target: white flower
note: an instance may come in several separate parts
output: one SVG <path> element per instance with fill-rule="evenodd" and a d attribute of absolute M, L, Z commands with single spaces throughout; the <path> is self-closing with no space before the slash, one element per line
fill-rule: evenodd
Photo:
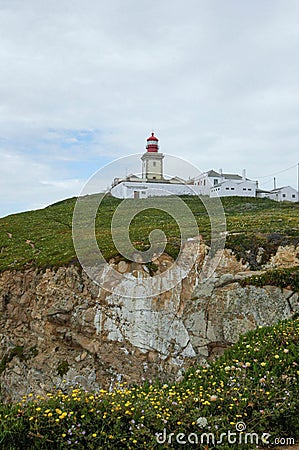
<path fill-rule="evenodd" d="M 202 428 L 206 427 L 208 423 L 207 419 L 204 417 L 199 417 L 196 422 L 199 427 Z"/>

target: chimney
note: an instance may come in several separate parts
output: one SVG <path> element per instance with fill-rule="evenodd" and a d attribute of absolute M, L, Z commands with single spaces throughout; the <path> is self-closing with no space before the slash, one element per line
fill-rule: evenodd
<path fill-rule="evenodd" d="M 246 169 L 243 169 L 242 172 L 242 180 L 245 181 L 246 181 Z"/>
<path fill-rule="evenodd" d="M 220 178 L 221 176 L 221 180 L 222 182 L 224 177 L 223 176 L 223 171 L 221 167 L 219 170 Z"/>

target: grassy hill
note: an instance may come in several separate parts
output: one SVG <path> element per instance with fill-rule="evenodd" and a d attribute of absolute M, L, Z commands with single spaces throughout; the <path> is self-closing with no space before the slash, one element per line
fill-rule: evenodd
<path fill-rule="evenodd" d="M 76 257 L 72 241 L 72 216 L 76 198 L 72 198 L 52 205 L 43 209 L 16 214 L 0 219 L 0 271 L 8 269 L 17 269 L 31 267 L 52 267 L 76 262 Z M 254 254 L 260 246 L 264 246 L 267 250 L 263 258 L 267 258 L 272 254 L 280 243 L 299 242 L 299 204 L 280 203 L 265 199 L 231 198 L 222 199 L 229 233 L 227 241 L 227 246 L 234 249 L 240 257 L 248 258 L 250 252 Z M 152 209 L 137 215 L 132 222 L 130 228 L 130 236 L 132 241 L 138 249 L 146 250 L 149 245 L 148 236 L 151 230 L 158 228 L 163 229 L 168 239 L 167 252 L 176 257 L 180 244 L 180 238 L 178 226 L 172 218 L 162 211 Z M 100 248 L 106 259 L 114 256 L 117 252 L 113 243 L 110 229 L 111 219 L 115 210 L 121 201 L 115 198 L 107 196 L 102 202 L 96 221 L 96 234 Z M 209 242 L 209 219 L 205 208 L 200 200 L 196 197 L 185 197 L 184 200 L 190 208 L 196 218 L 200 232 Z M 166 200 L 170 205 L 173 200 L 170 198 Z M 252 268 L 256 264 L 252 258 Z M 147 199 L 138 202 L 144 202 L 145 208 Z M 212 198 L 207 202 L 214 202 Z"/>

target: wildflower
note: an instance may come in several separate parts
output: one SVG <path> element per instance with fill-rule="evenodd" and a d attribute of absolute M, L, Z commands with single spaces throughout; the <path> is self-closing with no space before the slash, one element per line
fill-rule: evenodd
<path fill-rule="evenodd" d="M 208 422 L 206 418 L 204 417 L 199 417 L 196 421 L 197 425 L 201 428 L 203 428 L 207 426 Z"/>

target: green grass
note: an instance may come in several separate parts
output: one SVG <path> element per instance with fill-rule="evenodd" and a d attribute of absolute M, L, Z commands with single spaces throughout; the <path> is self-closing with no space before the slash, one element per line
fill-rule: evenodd
<path fill-rule="evenodd" d="M 72 216 L 76 199 L 72 198 L 55 204 L 43 209 L 8 216 L 0 219 L 0 271 L 33 267 L 39 268 L 60 266 L 76 262 L 76 255 L 73 247 L 72 236 Z M 236 198 L 231 197 L 223 200 L 229 234 L 227 241 L 227 246 L 234 249 L 239 257 L 247 258 L 248 250 L 255 254 L 259 245 L 265 245 L 270 248 L 265 257 L 274 252 L 279 243 L 299 242 L 299 204 L 279 203 L 264 199 Z M 168 239 L 166 251 L 175 258 L 180 247 L 180 235 L 178 227 L 174 220 L 166 213 L 162 211 L 150 209 L 136 216 L 130 226 L 130 237 L 137 249 L 146 250 L 149 246 L 148 236 L 151 230 L 158 228 L 163 229 Z M 111 235 L 111 219 L 115 210 L 121 201 L 111 197 L 107 197 L 102 201 L 96 222 L 96 234 L 100 250 L 107 259 L 117 254 Z M 210 238 L 210 222 L 204 206 L 197 197 L 185 197 L 184 200 L 193 213 L 197 221 L 199 230 L 208 243 Z M 164 201 L 170 206 L 173 199 L 169 198 Z M 146 207 L 147 199 L 138 201 Z M 213 204 L 214 199 L 207 199 L 208 204 Z M 134 199 L 128 205 L 134 208 Z M 276 237 L 269 240 L 271 234 Z"/>
<path fill-rule="evenodd" d="M 288 288 L 295 292 L 299 292 L 299 266 L 298 266 L 287 269 L 279 269 L 269 270 L 263 274 L 251 276 L 240 281 L 241 286 L 252 285 L 262 287 L 266 285 L 272 285 L 277 286 L 281 288 Z"/>
<path fill-rule="evenodd" d="M 256 433 L 260 440 L 263 433 L 270 433 L 269 442 L 273 443 L 275 438 L 292 438 L 297 441 L 299 434 L 299 319 L 282 321 L 271 327 L 259 328 L 240 337 L 239 342 L 227 350 L 223 356 L 211 363 L 209 367 L 197 366 L 186 372 L 182 381 L 172 384 L 147 383 L 142 385 L 119 385 L 117 389 L 111 392 L 103 390 L 91 393 L 75 388 L 69 392 L 59 391 L 48 393 L 44 398 L 31 394 L 19 403 L 0 406 L 0 447 L 7 449 L 63 449 L 67 448 L 82 449 L 142 449 L 197 448 L 201 449 L 256 448 L 256 444 L 246 445 L 243 437 L 242 444 L 229 446 L 225 437 L 220 445 L 185 445 L 177 444 L 174 436 L 171 443 L 157 444 L 155 434 L 166 431 L 166 435 L 182 433 L 187 436 L 194 432 L 200 440 L 202 433 L 213 433 L 216 441 L 220 439 L 221 433 L 236 432 L 236 423 L 245 423 L 247 433 Z M 269 448 L 269 444 L 262 446 L 259 440 L 259 447 Z"/>

